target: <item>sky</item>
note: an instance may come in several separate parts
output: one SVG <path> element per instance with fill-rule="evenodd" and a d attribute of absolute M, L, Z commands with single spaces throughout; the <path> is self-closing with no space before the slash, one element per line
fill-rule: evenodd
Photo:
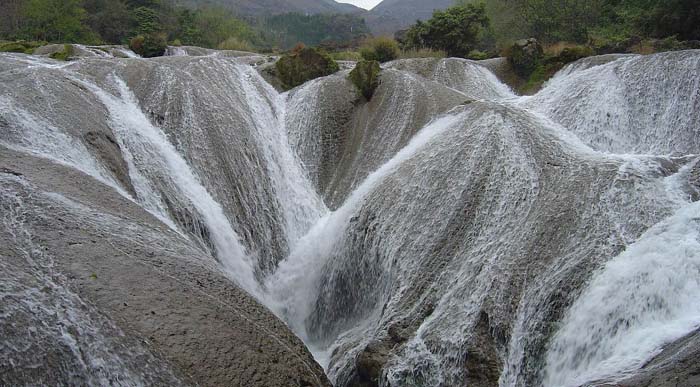
<path fill-rule="evenodd" d="M 353 4 L 359 7 L 367 9 L 371 9 L 372 8 L 382 1 L 383 0 L 336 0 L 337 2 L 344 3 L 348 3 Z"/>

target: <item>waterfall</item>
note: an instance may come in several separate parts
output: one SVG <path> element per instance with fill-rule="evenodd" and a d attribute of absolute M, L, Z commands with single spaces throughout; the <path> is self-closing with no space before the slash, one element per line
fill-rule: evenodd
<path fill-rule="evenodd" d="M 173 190 L 167 193 L 182 196 L 186 204 L 194 207 L 204 222 L 212 238 L 217 256 L 225 268 L 239 284 L 254 295 L 260 294 L 254 274 L 254 264 L 247 255 L 244 248 L 221 207 L 203 186 L 196 175 L 161 130 L 154 126 L 144 114 L 133 95 L 121 79 L 113 77 L 113 81 L 120 96 L 116 97 L 95 86 L 89 86 L 109 111 L 111 126 L 130 162 L 130 173 L 142 202 L 149 208 L 160 212 L 165 216 L 164 211 L 163 198 L 159 197 L 158 190 Z M 155 188 L 155 181 L 165 186 Z"/>
<path fill-rule="evenodd" d="M 700 307 L 697 301 L 700 294 L 700 205 L 694 203 L 681 208 L 673 216 L 650 229 L 638 240 L 604 266 L 569 310 L 553 340 L 548 353 L 544 382 L 544 386 L 578 386 L 591 381 L 621 378 L 634 372 L 669 343 L 700 327 Z"/>
<path fill-rule="evenodd" d="M 274 276 L 267 279 L 267 287 L 275 303 L 275 309 L 286 319 L 299 334 L 308 339 L 309 335 L 305 327 L 306 320 L 311 312 L 312 303 L 318 296 L 319 278 L 327 264 L 326 260 L 333 256 L 332 250 L 337 247 L 347 231 L 348 223 L 370 191 L 385 177 L 432 139 L 448 129 L 460 119 L 460 114 L 454 113 L 438 119 L 424 128 L 402 149 L 392 158 L 365 179 L 340 208 L 321 218 L 301 240 L 294 246 L 289 257 L 281 263 Z"/>
<path fill-rule="evenodd" d="M 318 79 L 286 93 L 278 93 L 251 64 L 258 58 L 238 59 L 222 55 L 184 56 L 190 48 L 169 48 L 170 57 L 147 60 L 113 48 L 131 58 L 87 58 L 68 64 L 26 56 L 0 53 L 0 149 L 21 157 L 0 156 L 0 203 L 4 228 L 14 249 L 32 252 L 27 283 L 46 281 L 61 300 L 29 292 L 18 298 L 49 304 L 42 316 L 64 304 L 77 315 L 64 316 L 67 326 L 90 320 L 89 334 L 101 341 L 97 309 L 80 316 L 84 301 L 34 259 L 51 260 L 51 252 L 41 252 L 22 220 L 23 213 L 34 214 L 37 230 L 49 223 L 55 207 L 87 217 L 91 210 L 82 202 L 107 203 L 127 218 L 138 212 L 155 239 L 183 242 L 184 256 L 199 255 L 207 261 L 196 272 L 215 270 L 250 294 L 287 324 L 256 311 L 243 313 L 260 330 L 273 320 L 302 339 L 338 387 L 373 381 L 383 385 L 479 385 L 564 387 L 626 379 L 670 344 L 700 327 L 700 204 L 700 115 L 700 52 L 692 51 L 644 56 L 615 56 L 581 61 L 562 70 L 534 97 L 518 97 L 480 62 L 456 59 L 399 60 L 385 65 L 381 84 L 370 101 L 361 98 L 344 72 Z M 51 191 L 42 162 L 73 171 L 92 185 L 76 198 Z M 140 242 L 130 259 L 160 252 Z M 101 235 L 135 230 L 127 223 L 99 230 Z M 206 302 L 237 302 L 224 290 Z M 98 353 L 110 367 L 119 367 L 120 358 Z M 2 262 L 4 284 L 14 269 Z M 59 339 L 63 332 L 48 329 L 46 335 Z M 98 220 L 78 226 L 98 229 Z M 110 325 L 105 338 L 118 330 Z M 74 354 L 85 348 L 73 343 Z"/>

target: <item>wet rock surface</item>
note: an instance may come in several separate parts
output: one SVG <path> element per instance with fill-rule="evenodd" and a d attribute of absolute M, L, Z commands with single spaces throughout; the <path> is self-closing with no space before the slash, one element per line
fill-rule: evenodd
<path fill-rule="evenodd" d="M 39 342 L 36 335 L 50 335 L 43 330 L 55 329 L 51 321 L 41 322 L 41 314 L 27 314 L 27 299 L 15 298 L 4 292 L 2 329 L 6 348 L 2 357 L 2 381 L 9 384 L 58 383 L 136 383 L 176 385 L 311 386 L 329 385 L 322 371 L 299 340 L 276 317 L 249 295 L 231 283 L 208 255 L 108 187 L 95 182 L 78 172 L 2 148 L 0 165 L 23 175 L 11 178 L 1 175 L 3 213 L 6 217 L 17 211 L 16 223 L 3 224 L 3 283 L 30 290 L 34 286 L 50 295 L 59 292 L 70 293 L 77 311 L 59 309 L 58 317 L 68 312 L 68 321 L 55 322 L 63 331 L 65 343 Z M 45 290 L 33 284 L 47 277 L 56 283 Z M 106 362 L 102 367 L 79 363 L 85 358 Z M 42 347 L 25 349 L 14 345 L 22 342 Z M 123 369 L 109 369 L 115 357 Z M 35 266 L 26 267 L 22 259 L 32 260 Z M 34 359 L 26 355 L 33 352 L 40 357 Z M 34 361 L 44 365 L 35 369 Z M 76 358 L 78 351 L 87 353 Z"/>
<path fill-rule="evenodd" d="M 279 95 L 260 75 L 271 62 L 255 55 L 238 58 L 183 47 L 182 56 L 151 59 L 91 58 L 66 63 L 18 54 L 0 54 L 0 161 L 2 337 L 0 381 L 10 384 L 103 384 L 312 386 L 401 386 L 405 385 L 548 386 L 605 384 L 662 386 L 697 384 L 697 327 L 683 323 L 695 308 L 698 226 L 697 66 L 698 52 L 582 59 L 564 69 L 534 97 L 518 97 L 494 75 L 504 60 L 416 59 L 385 63 L 376 92 L 369 101 L 360 96 L 345 70 Z M 327 377 L 298 337 L 302 338 L 327 370 Z"/>

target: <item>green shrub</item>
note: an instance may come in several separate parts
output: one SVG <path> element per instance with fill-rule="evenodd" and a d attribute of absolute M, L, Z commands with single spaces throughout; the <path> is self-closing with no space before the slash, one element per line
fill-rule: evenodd
<path fill-rule="evenodd" d="M 315 49 L 299 46 L 293 50 L 293 51 L 279 59 L 276 64 L 276 71 L 284 89 L 289 90 L 302 84 L 310 80 L 335 73 L 339 70 L 339 66 L 330 56 Z"/>
<path fill-rule="evenodd" d="M 136 36 L 130 40 L 129 47 L 131 50 L 145 58 L 149 58 L 163 56 L 167 48 L 167 41 L 165 35 L 160 33 L 148 33 L 150 34 Z"/>
<path fill-rule="evenodd" d="M 43 46 L 47 44 L 46 42 L 34 41 L 17 41 L 13 42 L 7 42 L 0 44 L 0 52 L 10 52 L 17 53 L 32 54 L 36 48 Z"/>
<path fill-rule="evenodd" d="M 182 45 L 182 43 L 180 39 L 176 39 L 170 43 L 172 44 L 170 45 L 177 47 L 181 47 Z"/>
<path fill-rule="evenodd" d="M 349 73 L 349 78 L 367 100 L 371 99 L 376 89 L 379 85 L 379 74 L 381 70 L 380 65 L 378 61 L 367 61 L 363 60 L 363 61 L 358 62 L 354 69 Z"/>
<path fill-rule="evenodd" d="M 55 52 L 50 55 L 50 58 L 57 60 L 64 61 L 68 61 L 70 57 L 73 53 L 73 46 L 69 44 L 65 44 L 64 47 L 65 48 L 61 51 Z"/>
<path fill-rule="evenodd" d="M 399 57 L 402 59 L 419 58 L 446 58 L 448 54 L 444 51 L 440 50 L 436 50 L 428 48 L 422 48 L 418 49 L 414 49 L 402 50 Z"/>
<path fill-rule="evenodd" d="M 244 40 L 240 39 L 236 37 L 230 37 L 218 45 L 218 49 L 222 50 L 245 51 L 252 51 L 253 49 L 252 45 L 248 42 Z"/>
<path fill-rule="evenodd" d="M 370 61 L 386 62 L 394 60 L 399 57 L 400 51 L 398 43 L 393 39 L 386 37 L 378 37 L 376 38 L 368 39 L 360 49 L 360 53 L 363 59 Z"/>
<path fill-rule="evenodd" d="M 452 7 L 441 11 L 435 11 L 431 19 L 425 21 L 418 21 L 405 32 L 401 34 L 404 49 L 427 48 L 437 49 L 446 51 L 449 56 L 466 58 L 472 50 L 484 49 L 490 39 L 489 34 L 490 21 L 487 15 L 485 4 L 481 3 L 471 4 L 472 3 Z"/>

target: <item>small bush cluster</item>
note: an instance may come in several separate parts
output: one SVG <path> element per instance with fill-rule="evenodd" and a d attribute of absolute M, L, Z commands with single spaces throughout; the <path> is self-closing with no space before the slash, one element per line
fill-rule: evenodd
<path fill-rule="evenodd" d="M 586 57 L 596 55 L 596 51 L 590 46 L 560 42 L 544 48 L 534 39 L 520 40 L 506 50 L 506 56 L 513 67 L 514 72 L 525 82 L 519 89 L 520 93 L 529 94 L 540 89 L 542 85 L 558 71 L 562 69 L 565 65 Z"/>
<path fill-rule="evenodd" d="M 131 39 L 129 43 L 129 47 L 131 50 L 145 58 L 152 58 L 164 55 L 167 48 L 167 42 L 165 34 L 155 33 L 150 33 L 143 35 L 139 35 Z"/>
<path fill-rule="evenodd" d="M 310 80 L 333 74 L 339 70 L 338 64 L 327 54 L 319 51 L 313 48 L 306 47 L 299 45 L 288 54 L 281 57 L 276 64 L 276 71 L 284 89 L 289 90 L 302 84 Z"/>
<path fill-rule="evenodd" d="M 364 60 L 371 61 L 377 61 L 382 63 L 394 60 L 399 58 L 400 50 L 398 43 L 394 39 L 386 37 L 378 37 L 366 40 L 360 49 L 360 54 Z"/>
<path fill-rule="evenodd" d="M 364 60 L 357 63 L 356 67 L 350 72 L 349 77 L 351 81 L 368 101 L 371 99 L 376 89 L 379 85 L 379 74 L 381 70 L 380 65 L 378 61 L 368 61 Z"/>

